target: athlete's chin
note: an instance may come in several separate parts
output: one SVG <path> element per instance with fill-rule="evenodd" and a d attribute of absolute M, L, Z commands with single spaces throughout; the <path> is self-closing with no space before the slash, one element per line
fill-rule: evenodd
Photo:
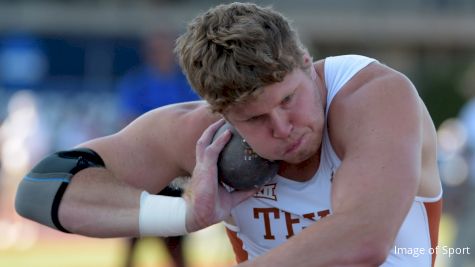
<path fill-rule="evenodd" d="M 287 155 L 283 160 L 284 161 L 291 164 L 297 164 L 302 163 L 308 160 L 313 156 L 315 155 L 316 151 L 315 152 L 311 150 L 306 149 L 297 152 L 291 155 Z"/>
<path fill-rule="evenodd" d="M 303 140 L 298 148 L 290 153 L 286 153 L 286 155 L 284 155 L 284 161 L 293 164 L 297 164 L 302 163 L 314 157 L 319 150 L 319 143 L 315 140 L 310 140 L 310 138 L 303 138 Z"/>

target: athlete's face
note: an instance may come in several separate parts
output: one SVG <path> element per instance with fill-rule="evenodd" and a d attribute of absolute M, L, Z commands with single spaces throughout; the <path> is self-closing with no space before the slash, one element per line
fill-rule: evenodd
<path fill-rule="evenodd" d="M 309 75 L 300 69 L 296 69 L 287 75 L 283 81 L 264 87 L 262 92 L 256 99 L 231 106 L 224 114 L 227 119 L 237 130 L 258 155 L 271 160 L 281 160 L 293 164 L 298 164 L 316 155 L 321 144 L 324 121 L 323 94 L 322 87 L 316 75 Z M 311 71 L 315 74 L 313 67 Z"/>

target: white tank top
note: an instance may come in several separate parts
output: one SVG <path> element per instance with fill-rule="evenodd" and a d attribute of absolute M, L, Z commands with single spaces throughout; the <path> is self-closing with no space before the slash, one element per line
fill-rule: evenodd
<path fill-rule="evenodd" d="M 330 142 L 326 125 L 325 124 L 322 144 L 320 166 L 314 177 L 305 182 L 299 182 L 277 175 L 253 197 L 243 202 L 232 210 L 233 224 L 225 223 L 238 262 L 248 260 L 260 255 L 284 242 L 293 235 L 298 234 L 301 230 L 322 218 L 332 213 L 331 202 L 331 180 L 334 173 L 341 163 Z M 409 253 L 407 249 L 424 248 L 428 251 L 431 247 L 430 216 L 425 202 L 439 202 L 441 196 L 433 199 L 416 198 L 398 234 L 394 245 L 386 261 L 382 266 L 431 266 L 432 254 L 416 255 Z M 357 73 L 369 64 L 377 60 L 357 55 L 346 55 L 344 56 L 330 57 L 325 59 L 324 70 L 327 89 L 327 98 L 326 115 L 334 97 L 345 84 Z M 438 222 L 438 217 L 432 220 Z M 406 249 L 404 252 L 400 248 Z"/>

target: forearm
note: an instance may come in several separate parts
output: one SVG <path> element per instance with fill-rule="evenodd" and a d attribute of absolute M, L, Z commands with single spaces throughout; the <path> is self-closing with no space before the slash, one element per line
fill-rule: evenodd
<path fill-rule="evenodd" d="M 54 153 L 47 156 L 35 165 L 24 177 L 18 187 L 15 202 L 15 209 L 21 216 L 60 231 L 96 237 L 157 236 L 166 236 L 181 235 L 186 233 L 185 221 L 186 211 L 186 204 L 184 199 L 164 196 L 150 195 L 142 189 L 152 190 L 153 194 L 170 182 L 162 177 L 173 177 L 173 173 L 169 175 L 164 175 L 158 171 L 147 171 L 140 173 L 121 171 L 121 167 L 108 163 L 113 167 L 107 168 L 101 156 L 91 149 L 83 147 Z M 145 177 L 152 182 L 147 184 L 135 182 Z M 115 158 L 109 154 L 108 159 Z"/>
<path fill-rule="evenodd" d="M 139 236 L 139 218 L 140 198 L 141 190 L 132 187 L 114 178 L 109 170 L 102 168 L 89 168 L 83 170 L 75 175 L 63 196 L 62 200 L 59 207 L 59 219 L 64 228 L 73 233 L 89 236 L 100 237 L 114 237 L 135 236 Z"/>
<path fill-rule="evenodd" d="M 386 250 L 378 246 L 377 242 L 372 241 L 373 232 L 364 221 L 359 222 L 348 220 L 342 216 L 332 215 L 324 218 L 291 238 L 281 245 L 263 255 L 239 265 L 243 267 L 277 266 L 288 267 L 347 266 L 355 267 L 358 266 L 378 266 L 384 261 Z"/>

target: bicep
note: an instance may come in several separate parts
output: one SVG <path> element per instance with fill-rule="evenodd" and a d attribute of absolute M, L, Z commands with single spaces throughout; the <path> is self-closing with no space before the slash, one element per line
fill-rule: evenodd
<path fill-rule="evenodd" d="M 341 213 L 352 214 L 366 223 L 374 231 L 388 238 L 394 238 L 410 207 L 416 193 L 419 181 L 421 161 L 421 127 L 419 98 L 408 81 L 397 76 L 376 81 L 352 95 L 344 107 L 335 108 L 340 112 L 339 120 L 334 127 L 339 127 L 344 130 L 335 130 L 335 138 L 340 145 L 342 157 L 342 163 L 335 175 L 333 189 L 332 202 L 334 213 Z"/>
<path fill-rule="evenodd" d="M 176 177 L 186 175 L 185 173 L 176 162 L 176 151 L 173 150 L 173 142 L 169 135 L 170 127 L 165 116 L 151 112 L 139 118 L 118 133 L 108 136 L 92 140 L 86 143 L 79 145 L 93 149 L 102 157 L 108 170 L 118 179 L 132 186 L 146 190 L 152 193 L 157 193 L 168 184 Z"/>

